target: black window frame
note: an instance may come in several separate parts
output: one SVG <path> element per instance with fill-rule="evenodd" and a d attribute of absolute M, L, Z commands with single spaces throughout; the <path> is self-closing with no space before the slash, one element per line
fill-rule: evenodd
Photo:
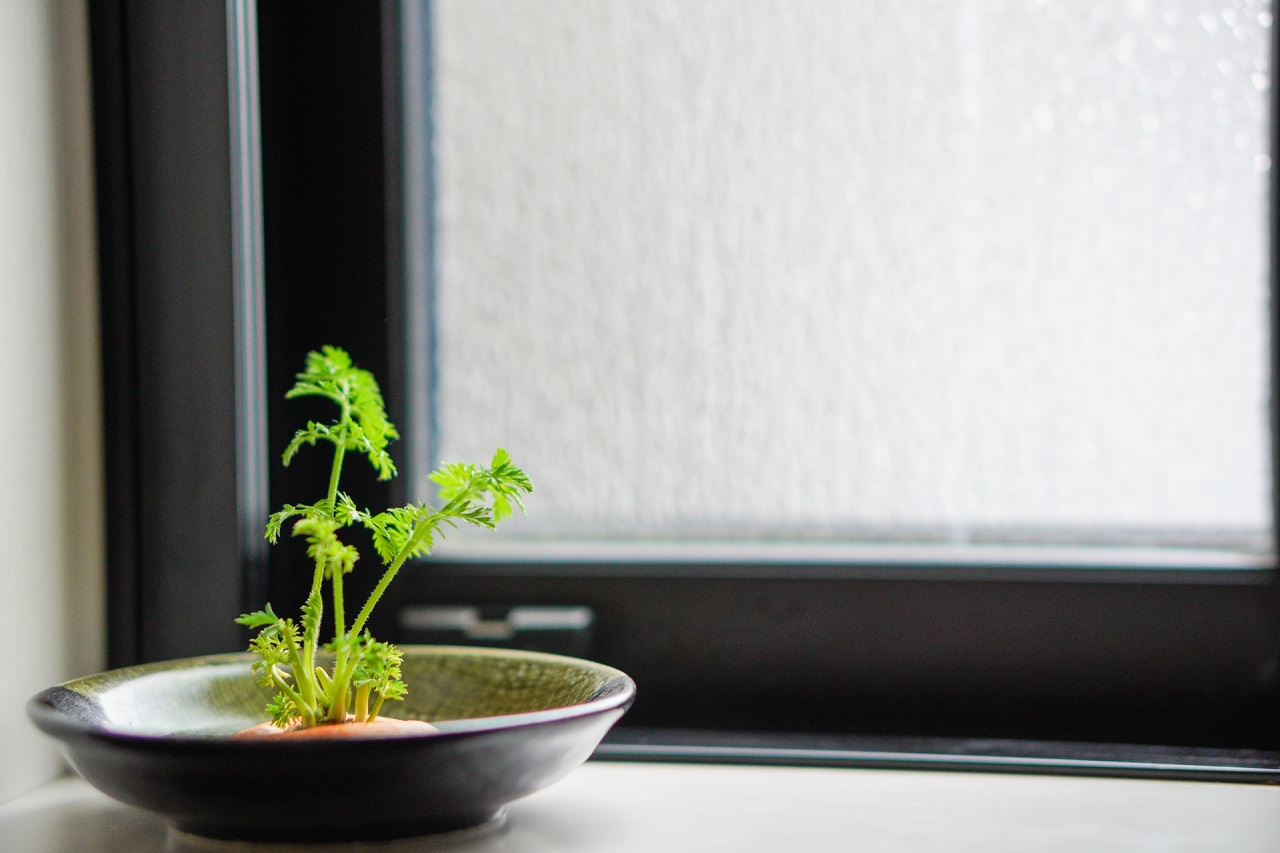
<path fill-rule="evenodd" d="M 282 609 L 301 599 L 309 570 L 288 548 L 264 549 L 257 528 L 268 507 L 316 492 L 324 472 L 280 468 L 275 453 L 308 409 L 281 399 L 305 352 L 323 343 L 341 343 L 383 380 L 393 418 L 404 420 L 410 383 L 425 381 L 405 366 L 428 346 L 416 321 L 425 298 L 405 271 L 430 259 L 429 236 L 407 230 L 407 162 L 430 122 L 405 135 L 405 63 L 429 76 L 423 44 L 430 16 L 411 3 L 305 5 L 280 0 L 102 0 L 91 5 L 102 298 L 108 527 L 109 662 L 113 665 L 242 648 L 246 638 L 231 618 L 268 597 Z M 518 604 L 586 604 L 596 615 L 591 655 L 628 671 L 640 685 L 637 703 L 604 751 L 619 756 L 803 761 L 802 753 L 870 765 L 885 755 L 968 757 L 1006 768 L 1090 766 L 1088 756 L 1109 755 L 1096 772 L 1188 764 L 1217 779 L 1241 764 L 1280 780 L 1280 583 L 1274 563 L 1255 570 L 1073 564 L 778 560 L 758 559 L 496 562 L 434 561 L 398 579 L 372 628 L 399 640 L 398 607 L 421 602 L 502 608 Z M 356 477 L 350 488 L 368 506 L 406 499 L 404 487 Z M 1277 312 L 1272 304 L 1272 435 L 1278 434 Z M 1280 233 L 1272 216 L 1270 235 L 1274 295 Z M 1272 160 L 1278 163 L 1275 96 L 1272 89 Z M 430 174 L 413 176 L 417 192 L 430 192 Z M 1280 480 L 1273 437 L 1272 482 Z"/>

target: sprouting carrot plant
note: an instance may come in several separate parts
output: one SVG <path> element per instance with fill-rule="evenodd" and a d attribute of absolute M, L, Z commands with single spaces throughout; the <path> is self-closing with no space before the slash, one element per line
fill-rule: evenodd
<path fill-rule="evenodd" d="M 376 719 L 385 700 L 403 699 L 407 691 L 400 674 L 402 654 L 393 645 L 375 640 L 366 628 L 371 612 L 407 559 L 429 553 L 444 530 L 464 523 L 490 529 L 512 514 L 513 506 L 523 511 L 522 495 L 533 491 L 529 479 L 500 448 L 488 466 L 447 462 L 429 476 L 438 486 L 439 508 L 418 503 L 373 514 L 361 508 L 339 486 L 347 453 L 365 455 L 382 481 L 392 478 L 397 470 L 386 448 L 399 434 L 387 417 L 381 392 L 372 373 L 355 366 L 345 350 L 327 346 L 307 355 L 305 368 L 286 397 L 320 396 L 333 401 L 341 412 L 331 424 L 311 422 L 297 432 L 282 454 L 286 467 L 303 447 L 326 443 L 334 447 L 327 494 L 315 504 L 286 505 L 269 517 L 265 538 L 276 544 L 285 523 L 293 518 L 292 535 L 304 539 L 315 570 L 299 622 L 278 616 L 270 607 L 238 617 L 237 623 L 258 631 L 249 648 L 259 656 L 252 666 L 260 684 L 278 691 L 268 707 L 274 726 L 284 728 Z M 339 538 L 340 531 L 355 524 L 369 529 L 384 574 L 349 624 L 343 594 L 343 578 L 355 568 L 360 554 Z M 320 639 L 325 613 L 324 582 L 328 582 L 333 638 L 322 646 Z M 329 667 L 321 666 L 321 650 L 328 653 Z"/>

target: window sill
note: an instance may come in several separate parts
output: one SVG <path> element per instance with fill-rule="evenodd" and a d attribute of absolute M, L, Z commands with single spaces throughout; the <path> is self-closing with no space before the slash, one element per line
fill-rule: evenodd
<path fill-rule="evenodd" d="M 1189 851 L 1272 851 L 1280 839 L 1280 786 L 1159 780 L 872 769 L 592 761 L 549 789 L 512 804 L 505 823 L 451 839 L 417 839 L 328 850 L 398 851 L 443 850 L 581 853 L 669 850 L 864 850 L 1078 851 L 1083 849 Z M 204 851 L 259 849 L 169 834 L 160 819 L 108 799 L 77 778 L 52 783 L 0 807 L 0 836 L 17 849 L 44 851 Z M 281 852 L 296 848 L 276 845 L 260 849 Z"/>
<path fill-rule="evenodd" d="M 1247 783 L 1280 784 L 1280 752 L 1271 751 L 1013 739 L 757 733 L 623 726 L 612 729 L 596 752 L 596 757 L 620 761 L 663 761 L 747 765 L 773 765 L 865 769 L 969 771 Z"/>

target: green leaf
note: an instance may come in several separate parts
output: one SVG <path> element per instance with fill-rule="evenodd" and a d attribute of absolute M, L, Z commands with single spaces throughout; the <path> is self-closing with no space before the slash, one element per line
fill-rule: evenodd
<path fill-rule="evenodd" d="M 365 519 L 365 525 L 372 531 L 374 547 L 385 564 L 391 564 L 409 544 L 422 525 L 427 525 L 421 532 L 418 542 L 411 555 L 426 555 L 434 545 L 433 531 L 435 526 L 433 522 L 434 510 L 426 505 L 410 505 L 403 507 L 390 509 L 371 518 Z"/>
<path fill-rule="evenodd" d="M 249 650 L 258 655 L 259 659 L 252 664 L 251 669 L 258 677 L 258 683 L 262 686 L 275 686 L 275 676 L 288 677 L 288 672 L 284 669 L 298 648 L 297 626 L 290 619 L 278 619 L 271 624 L 265 625 L 250 643 Z M 257 614 L 246 614 L 251 617 Z"/>
<path fill-rule="evenodd" d="M 491 509 L 485 505 L 467 501 L 455 500 L 443 508 L 439 514 L 441 521 L 456 527 L 455 521 L 462 521 L 472 525 L 489 529 L 494 529 L 496 525 L 495 517 Z"/>
<path fill-rule="evenodd" d="M 272 544 L 276 543 L 283 525 L 288 519 L 300 516 L 317 521 L 330 521 L 335 519 L 335 511 L 325 499 L 313 505 L 300 504 L 296 505 L 289 504 L 270 516 L 266 527 L 265 536 Z M 350 522 L 344 521 L 340 522 L 338 526 L 344 526 Z M 298 535 L 295 524 L 294 535 Z"/>
<path fill-rule="evenodd" d="M 375 549 L 385 564 L 391 565 L 398 559 L 423 556 L 431 552 L 442 526 L 456 527 L 459 522 L 490 529 L 512 514 L 512 504 L 524 509 L 520 495 L 533 489 L 527 477 L 511 460 L 504 450 L 499 449 L 490 468 L 467 463 L 445 463 L 429 476 L 440 486 L 440 497 L 447 502 L 438 511 L 425 503 L 390 509 L 375 516 L 362 515 L 358 518 L 372 532 Z"/>
<path fill-rule="evenodd" d="M 304 509 L 291 505 L 287 505 L 269 517 L 265 532 L 265 537 L 274 545 L 278 540 L 281 529 L 285 521 L 302 513 Z"/>
<path fill-rule="evenodd" d="M 344 439 L 342 435 L 331 427 L 313 421 L 308 423 L 306 427 L 297 431 L 283 453 L 282 458 L 283 463 L 286 467 L 290 465 L 293 458 L 303 445 L 314 446 L 318 440 L 326 440 L 336 444 L 342 443 Z"/>
<path fill-rule="evenodd" d="M 343 393 L 341 386 L 342 379 L 355 369 L 349 355 L 342 349 L 326 345 L 319 351 L 312 351 L 307 354 L 303 371 L 296 375 L 296 384 L 285 395 L 287 399 L 313 395 L 326 397 L 340 404 Z"/>
<path fill-rule="evenodd" d="M 515 465 L 508 452 L 502 448 L 497 448 L 490 465 L 491 474 L 494 478 L 508 483 L 528 493 L 533 491 L 532 483 L 524 471 Z"/>
<path fill-rule="evenodd" d="M 300 716 L 300 712 L 295 703 L 282 692 L 276 694 L 273 700 L 268 704 L 267 709 L 271 716 L 271 722 L 276 728 L 286 729 Z"/>
<path fill-rule="evenodd" d="M 304 637 L 314 637 L 318 631 L 323 613 L 323 599 L 317 590 L 312 592 L 302 606 L 302 632 Z"/>
<path fill-rule="evenodd" d="M 321 350 L 308 353 L 304 370 L 296 376 L 296 383 L 285 397 L 321 396 L 333 401 L 341 409 L 341 416 L 334 426 L 328 427 L 312 422 L 297 433 L 286 449 L 284 458 L 286 466 L 300 447 L 324 439 L 344 448 L 364 453 L 382 481 L 395 476 L 396 468 L 386 449 L 390 442 L 399 438 L 398 432 L 387 416 L 381 391 L 373 374 L 354 365 L 349 355 L 340 348 L 325 345 Z"/>
<path fill-rule="evenodd" d="M 523 470 L 516 466 L 505 449 L 499 448 L 495 453 L 488 469 L 473 464 L 461 463 L 445 463 L 428 477 L 440 486 L 439 495 L 441 500 L 451 503 L 456 501 L 465 503 L 482 499 L 485 494 L 489 495 L 493 505 L 494 520 L 500 522 L 511 514 L 513 504 L 524 512 L 522 494 L 532 493 L 533 488 L 531 482 Z"/>
<path fill-rule="evenodd" d="M 365 454 L 379 475 L 378 480 L 387 480 L 392 478 L 397 472 L 393 461 L 385 449 L 387 443 L 385 439 L 379 442 L 374 441 L 362 425 L 355 423 L 347 423 L 344 428 L 345 442 L 346 449 Z"/>
<path fill-rule="evenodd" d="M 365 631 L 359 651 L 359 661 L 356 666 L 352 678 L 352 686 L 359 687 L 368 685 L 384 699 L 402 699 L 407 693 L 407 689 L 401 680 L 401 667 L 403 652 L 389 643 L 384 643 L 374 640 L 369 633 Z"/>
<path fill-rule="evenodd" d="M 449 462 L 441 465 L 429 475 L 430 479 L 439 485 L 438 495 L 442 501 L 450 501 L 459 498 L 465 498 L 469 490 L 475 490 L 482 474 L 482 469 L 473 464 L 454 462 Z"/>
<path fill-rule="evenodd" d="M 359 557 L 357 549 L 340 541 L 335 532 L 345 524 L 331 518 L 309 516 L 300 519 L 294 524 L 292 535 L 304 537 L 308 543 L 307 554 L 318 564 L 322 565 L 324 576 L 331 577 L 337 572 L 350 573 Z"/>
<path fill-rule="evenodd" d="M 344 493 L 338 491 L 334 511 L 334 518 L 341 522 L 344 526 L 362 522 L 368 515 L 367 511 L 361 511 L 350 497 Z"/>
<path fill-rule="evenodd" d="M 280 621 L 279 617 L 274 613 L 269 602 L 263 610 L 250 613 L 243 614 L 234 621 L 239 624 L 251 628 L 258 628 L 273 624 Z"/>

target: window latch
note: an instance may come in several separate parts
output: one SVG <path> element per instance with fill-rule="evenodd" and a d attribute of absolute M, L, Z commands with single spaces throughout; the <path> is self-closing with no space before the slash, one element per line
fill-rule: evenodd
<path fill-rule="evenodd" d="M 594 614 L 591 608 L 583 606 L 520 605 L 508 609 L 480 606 L 444 606 L 410 605 L 401 610 L 398 619 L 401 637 L 405 642 L 429 644 L 498 646 L 576 656 L 590 656 Z"/>

